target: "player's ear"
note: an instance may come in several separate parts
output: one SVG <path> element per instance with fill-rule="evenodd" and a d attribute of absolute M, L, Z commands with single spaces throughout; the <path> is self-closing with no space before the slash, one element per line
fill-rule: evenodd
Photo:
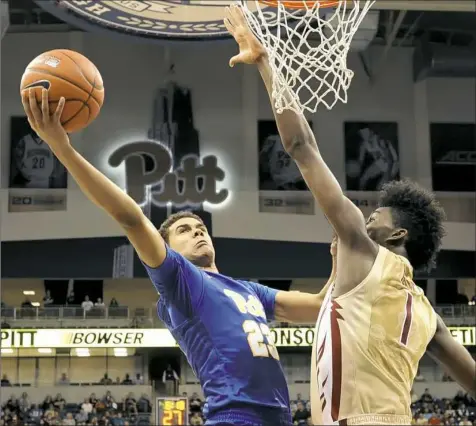
<path fill-rule="evenodd" d="M 408 233 L 407 229 L 401 228 L 397 228 L 392 231 L 392 232 L 388 238 L 387 237 L 387 242 L 391 245 L 401 245 L 406 240 Z"/>

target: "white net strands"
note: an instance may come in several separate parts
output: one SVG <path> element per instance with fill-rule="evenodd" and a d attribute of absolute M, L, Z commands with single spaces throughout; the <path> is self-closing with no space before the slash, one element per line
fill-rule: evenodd
<path fill-rule="evenodd" d="M 347 95 L 354 73 L 347 66 L 347 58 L 353 36 L 375 0 L 359 0 L 333 2 L 334 7 L 324 7 L 331 2 L 317 1 L 283 1 L 273 7 L 263 8 L 265 1 L 253 0 L 237 0 L 243 11 L 249 26 L 266 49 L 273 75 L 273 98 L 276 110 L 280 113 L 284 110 L 292 110 L 298 113 L 306 111 L 315 112 L 320 104 L 331 110 L 339 100 L 347 104 Z"/>

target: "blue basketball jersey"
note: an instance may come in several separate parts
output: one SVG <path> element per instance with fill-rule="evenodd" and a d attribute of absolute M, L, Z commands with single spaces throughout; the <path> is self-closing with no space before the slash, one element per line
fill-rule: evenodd
<path fill-rule="evenodd" d="M 288 412 L 290 405 L 287 385 L 277 350 L 272 341 L 267 321 L 273 320 L 276 290 L 251 282 L 236 280 L 217 273 L 206 272 L 198 268 L 172 249 L 168 248 L 166 259 L 160 267 L 154 269 L 146 266 L 150 278 L 159 293 L 158 314 L 177 341 L 201 383 L 206 400 L 204 414 L 209 418 L 218 413 L 243 407 L 262 408 L 263 412 Z"/>

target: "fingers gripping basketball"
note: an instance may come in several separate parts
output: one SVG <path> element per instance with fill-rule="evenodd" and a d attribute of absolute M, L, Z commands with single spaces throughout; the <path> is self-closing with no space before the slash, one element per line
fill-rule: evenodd
<path fill-rule="evenodd" d="M 86 127 L 98 116 L 104 100 L 104 90 L 102 78 L 98 70 L 94 64 L 81 54 L 68 50 L 53 50 L 40 55 L 28 65 L 22 77 L 20 91 L 31 88 L 35 89 L 37 102 L 41 103 L 41 93 L 43 88 L 47 88 L 50 110 L 50 114 L 54 113 L 61 97 L 65 98 L 65 104 L 61 119 L 61 123 L 68 133 L 76 132 Z"/>

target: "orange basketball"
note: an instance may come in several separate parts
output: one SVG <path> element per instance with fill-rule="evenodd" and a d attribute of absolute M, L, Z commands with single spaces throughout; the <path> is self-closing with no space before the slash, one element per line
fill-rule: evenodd
<path fill-rule="evenodd" d="M 68 133 L 76 132 L 86 127 L 98 116 L 104 100 L 104 90 L 102 77 L 94 64 L 84 56 L 74 51 L 60 49 L 46 52 L 35 58 L 27 67 L 22 77 L 20 89 L 22 93 L 25 89 L 34 88 L 37 100 L 41 103 L 41 92 L 43 88 L 47 88 L 50 108 L 50 113 L 54 112 L 61 97 L 65 98 L 65 104 L 61 119 L 62 124 Z"/>

